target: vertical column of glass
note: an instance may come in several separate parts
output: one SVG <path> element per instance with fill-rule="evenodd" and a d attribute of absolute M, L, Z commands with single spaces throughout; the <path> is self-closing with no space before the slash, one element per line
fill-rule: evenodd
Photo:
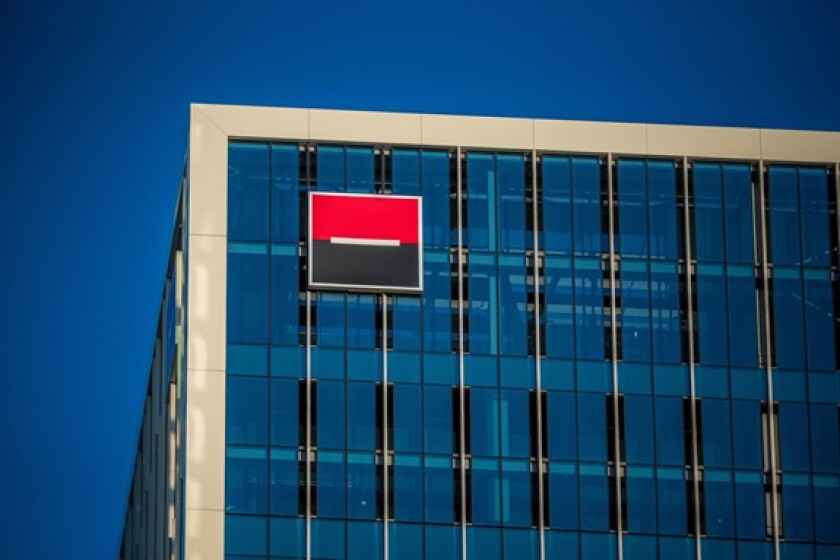
<path fill-rule="evenodd" d="M 829 543 L 838 544 L 840 540 L 829 528 L 840 522 L 834 505 L 840 496 L 837 490 L 840 462 L 823 458 L 839 455 L 832 451 L 838 448 L 837 425 L 836 338 L 833 269 L 836 265 L 836 218 L 832 215 L 836 201 L 835 187 L 826 168 L 770 165 L 768 169 L 769 224 L 773 272 L 772 307 L 773 311 L 775 356 L 773 375 L 773 387 L 778 409 L 774 428 L 779 432 L 773 443 L 778 447 L 775 459 L 780 493 L 778 521 L 784 540 L 781 546 L 783 556 L 795 553 L 820 555 L 830 550 Z"/>
<path fill-rule="evenodd" d="M 575 558 L 582 554 L 608 558 L 614 556 L 616 548 L 615 534 L 610 534 L 610 493 L 607 472 L 608 450 L 613 443 L 608 440 L 605 395 L 612 390 L 611 369 L 606 352 L 604 310 L 605 292 L 602 263 L 606 240 L 602 233 L 601 169 L 598 158 L 542 155 L 542 227 L 538 244 L 545 253 L 543 288 L 545 303 L 540 321 L 544 326 L 545 357 L 541 359 L 541 383 L 546 393 L 546 434 L 548 469 L 545 556 Z"/>
<path fill-rule="evenodd" d="M 749 164 L 731 163 L 693 162 L 692 167 L 694 233 L 691 240 L 696 263 L 697 308 L 695 362 L 696 395 L 700 401 L 699 409 L 698 460 L 702 466 L 702 497 L 705 513 L 699 521 L 706 537 L 701 544 L 706 558 L 736 558 L 736 539 L 741 539 L 741 554 L 765 554 L 765 543 L 745 539 L 763 539 L 765 535 L 761 477 L 760 408 L 764 393 L 764 378 L 759 361 L 759 306 L 755 275 L 755 231 L 752 174 Z"/>
<path fill-rule="evenodd" d="M 379 492 L 381 469 L 377 470 L 377 450 L 381 454 L 381 440 L 377 436 L 377 392 L 382 390 L 383 360 L 377 349 L 379 345 L 376 329 L 376 300 L 373 295 L 316 293 L 311 337 L 312 343 L 310 364 L 314 390 L 316 437 L 312 443 L 316 450 L 313 480 L 315 517 L 311 521 L 311 556 L 317 558 L 380 558 L 383 554 L 382 524 L 374 521 L 382 516 L 382 504 L 387 495 Z M 317 190 L 339 192 L 374 192 L 374 150 L 369 147 L 322 146 L 317 146 Z"/>
<path fill-rule="evenodd" d="M 536 150 L 531 151 L 531 184 L 525 186 L 530 190 L 531 200 L 532 246 L 532 271 L 534 291 L 533 295 L 535 380 L 536 381 L 535 396 L 532 401 L 536 409 L 532 429 L 536 432 L 530 434 L 531 441 L 535 441 L 536 451 L 536 464 L 531 468 L 532 476 L 537 476 L 537 517 L 536 522 L 539 532 L 539 558 L 543 560 L 546 556 L 545 538 L 547 491 L 546 484 L 548 473 L 544 435 L 545 424 L 544 419 L 546 414 L 544 393 L 541 380 L 541 363 L 543 343 L 542 338 L 543 334 L 542 309 L 541 301 L 542 269 L 544 265 L 544 254 L 540 249 L 539 239 L 541 231 L 540 225 L 541 221 L 540 205 L 541 189 L 539 182 L 539 160 Z"/>
<path fill-rule="evenodd" d="M 689 517 L 692 461 L 685 444 L 686 433 L 690 434 L 690 418 L 685 415 L 684 399 L 690 399 L 690 375 L 684 359 L 681 313 L 681 286 L 678 260 L 682 255 L 679 228 L 677 169 L 675 161 L 619 159 L 616 166 L 618 211 L 617 249 L 620 266 L 620 310 L 618 355 L 619 389 L 623 415 L 618 413 L 617 430 L 623 430 L 624 448 L 617 453 L 626 464 L 626 535 L 623 548 L 624 558 L 694 558 L 695 541 L 690 538 Z"/>
<path fill-rule="evenodd" d="M 300 360 L 291 359 L 282 371 L 274 367 L 275 344 L 291 357 L 301 357 L 298 342 L 297 232 L 298 186 L 297 169 L 298 149 L 296 145 L 271 145 L 267 143 L 231 143 L 229 147 L 228 205 L 229 240 L 228 255 L 228 293 L 226 431 L 226 553 L 232 557 L 241 554 L 303 554 L 304 526 L 298 510 L 298 378 L 302 375 Z M 285 229 L 276 220 L 277 212 L 292 225 Z"/>
<path fill-rule="evenodd" d="M 535 557 L 539 554 L 539 532 L 532 530 L 531 450 L 529 444 L 529 390 L 534 388 L 533 359 L 528 357 L 527 284 L 528 273 L 525 251 L 531 248 L 533 241 L 525 226 L 530 206 L 526 205 L 525 156 L 518 154 L 467 153 L 466 158 L 466 224 L 464 238 L 468 253 L 468 304 L 467 309 L 469 353 L 464 358 L 465 384 L 469 389 L 470 473 L 471 495 L 470 505 L 472 526 L 468 528 L 468 558 Z"/>

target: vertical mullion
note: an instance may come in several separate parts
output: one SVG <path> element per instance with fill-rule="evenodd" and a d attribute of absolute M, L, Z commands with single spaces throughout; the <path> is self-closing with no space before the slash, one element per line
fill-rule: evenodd
<path fill-rule="evenodd" d="M 691 228 L 689 202 L 689 177 L 688 158 L 684 156 L 682 160 L 683 186 L 683 202 L 685 266 L 687 281 L 686 285 L 688 340 L 688 359 L 690 379 L 690 407 L 692 470 L 694 501 L 693 499 L 695 543 L 695 556 L 697 560 L 702 559 L 699 481 L 697 400 L 696 395 L 695 363 L 693 287 L 692 280 L 695 265 L 692 259 L 691 246 Z"/>
<path fill-rule="evenodd" d="M 312 446 L 311 435 L 312 418 L 311 415 L 311 405 L 312 399 L 311 392 L 312 388 L 311 371 L 311 307 L 312 291 L 306 290 L 306 335 L 305 339 L 306 349 L 306 397 L 305 448 L 304 452 L 306 465 L 305 469 L 306 523 L 306 556 L 307 560 L 311 558 L 311 493 Z"/>
<path fill-rule="evenodd" d="M 623 560 L 623 548 L 622 535 L 623 531 L 622 516 L 621 465 L 620 447 L 619 410 L 618 380 L 616 310 L 616 260 L 614 235 L 615 231 L 615 223 L 613 197 L 614 189 L 613 178 L 613 154 L 607 154 L 608 214 L 609 264 L 610 290 L 610 313 L 611 323 L 610 328 L 611 344 L 612 394 L 612 406 L 614 423 L 613 438 L 616 505 L 617 549 L 617 560 Z"/>
<path fill-rule="evenodd" d="M 537 463 L 536 467 L 537 477 L 538 503 L 539 555 L 540 560 L 545 559 L 545 533 L 544 504 L 545 500 L 544 491 L 543 471 L 542 420 L 541 357 L 540 308 L 540 287 L 539 265 L 540 261 L 538 239 L 539 212 L 538 205 L 538 170 L 537 153 L 535 149 L 531 153 L 532 179 L 531 184 L 532 206 L 532 213 L 534 300 L 534 316 L 535 366 L 536 396 L 535 400 L 536 412 L 536 441 Z"/>
<path fill-rule="evenodd" d="M 775 432 L 773 380 L 773 354 L 771 350 L 772 340 L 770 329 L 770 310 L 767 223 L 767 218 L 765 204 L 765 166 L 763 158 L 759 163 L 759 199 L 761 235 L 761 261 L 764 294 L 763 301 L 765 322 L 764 329 L 766 355 L 765 359 L 767 382 L 767 427 L 771 493 L 771 506 L 773 539 L 775 558 L 780 560 L 779 522 Z"/>
<path fill-rule="evenodd" d="M 388 396 L 388 374 L 387 351 L 387 332 L 388 328 L 387 317 L 387 306 L 388 298 L 387 293 L 382 293 L 382 363 L 383 371 L 382 394 L 382 438 L 383 500 L 383 540 L 384 560 L 389 560 L 389 520 L 390 514 L 389 507 L 389 467 L 391 460 L 389 453 L 388 428 L 389 409 Z"/>
<path fill-rule="evenodd" d="M 464 409 L 465 401 L 464 348 L 464 324 L 463 269 L 463 212 L 462 205 L 463 201 L 462 168 L 463 164 L 461 147 L 456 147 L 456 202 L 457 224 L 457 263 L 458 277 L 457 281 L 458 291 L 458 318 L 459 340 L 458 347 L 459 369 L 459 445 L 460 489 L 461 501 L 460 505 L 461 527 L 461 552 L 462 560 L 466 560 L 467 556 L 466 479 L 465 437 L 465 413 Z"/>

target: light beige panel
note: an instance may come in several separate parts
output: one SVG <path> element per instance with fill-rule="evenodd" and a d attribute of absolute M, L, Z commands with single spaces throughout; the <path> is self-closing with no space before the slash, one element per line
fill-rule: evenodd
<path fill-rule="evenodd" d="M 225 457 L 225 372 L 189 369 L 187 373 L 187 451 L 185 502 L 187 508 L 224 511 Z"/>
<path fill-rule="evenodd" d="M 221 371 L 225 369 L 226 282 L 227 256 L 226 238 L 218 236 L 190 235 L 188 256 L 189 284 L 187 368 L 205 369 Z"/>
<path fill-rule="evenodd" d="M 664 125 L 647 125 L 648 154 L 655 155 L 680 156 L 684 155 L 702 158 L 719 158 L 756 160 L 760 158 L 760 137 L 758 129 Z"/>
<path fill-rule="evenodd" d="M 814 131 L 795 131 L 762 129 L 761 133 L 762 157 L 767 160 L 812 162 L 819 163 L 831 163 L 840 161 L 840 134 Z"/>
<path fill-rule="evenodd" d="M 465 117 L 442 115 L 422 115 L 422 144 L 433 146 L 455 146 L 523 150 L 529 150 L 533 148 L 534 130 L 534 121 L 530 119 L 496 118 L 486 117 Z"/>
<path fill-rule="evenodd" d="M 189 229 L 191 234 L 226 235 L 227 221 L 227 135 L 196 106 L 191 106 L 189 169 L 189 186 L 190 190 Z"/>
<path fill-rule="evenodd" d="M 637 124 L 573 121 L 541 120 L 535 120 L 534 129 L 536 150 L 552 151 L 602 153 L 615 153 L 644 155 L 646 151 L 646 125 Z"/>
<path fill-rule="evenodd" d="M 307 139 L 309 135 L 309 110 L 305 109 L 241 106 L 195 105 L 197 109 L 203 113 L 223 131 L 228 137 L 247 138 L 288 139 Z"/>
<path fill-rule="evenodd" d="M 418 145 L 421 141 L 421 115 L 396 113 L 323 110 L 312 109 L 310 113 L 310 123 L 309 138 L 314 141 L 385 143 Z"/>
<path fill-rule="evenodd" d="M 212 511 L 186 508 L 185 537 L 185 560 L 224 560 L 224 511 Z"/>

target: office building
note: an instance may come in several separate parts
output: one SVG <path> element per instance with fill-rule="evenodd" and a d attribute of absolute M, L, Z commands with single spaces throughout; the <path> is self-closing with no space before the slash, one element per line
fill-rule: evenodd
<path fill-rule="evenodd" d="M 667 560 L 840 559 L 840 373 L 838 265 L 840 133 L 193 105 L 184 193 L 186 364 L 182 376 L 182 459 L 172 478 L 181 507 L 174 508 L 172 555 L 195 559 L 570 559 Z"/>

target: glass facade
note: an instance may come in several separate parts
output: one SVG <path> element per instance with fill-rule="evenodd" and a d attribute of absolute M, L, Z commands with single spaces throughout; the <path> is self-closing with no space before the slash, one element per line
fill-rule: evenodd
<path fill-rule="evenodd" d="M 747 560 L 781 558 L 817 560 L 840 557 L 840 444 L 836 187 L 833 167 L 702 161 L 479 150 L 231 141 L 228 148 L 225 548 L 226 559 L 493 559 L 582 558 Z M 306 193 L 310 190 L 423 196 L 424 292 L 421 296 L 306 291 Z"/>

